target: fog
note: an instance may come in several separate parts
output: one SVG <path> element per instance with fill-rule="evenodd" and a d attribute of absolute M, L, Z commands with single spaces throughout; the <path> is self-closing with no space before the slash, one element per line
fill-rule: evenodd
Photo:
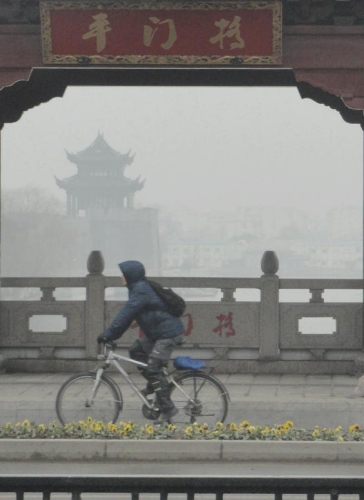
<path fill-rule="evenodd" d="M 66 193 L 56 185 L 55 178 L 64 179 L 77 174 L 76 166 L 67 159 L 67 153 L 83 152 L 100 134 L 113 151 L 134 156 L 132 165 L 125 167 L 126 178 L 145 180 L 145 186 L 135 194 L 135 210 L 152 209 L 157 216 L 158 250 L 147 266 L 152 274 L 204 276 L 260 276 L 260 258 L 265 250 L 275 250 L 280 260 L 280 275 L 288 277 L 338 277 L 357 278 L 362 277 L 363 135 L 359 125 L 346 124 L 336 111 L 299 96 L 296 88 L 196 88 L 156 87 L 68 88 L 65 95 L 26 112 L 17 123 L 6 125 L 2 133 L 2 272 L 3 276 L 84 275 L 88 252 L 98 248 L 105 254 L 106 274 L 117 274 L 117 262 L 126 258 L 145 258 L 139 247 L 149 245 L 148 237 L 140 239 L 141 226 L 122 234 L 121 226 L 113 226 L 109 236 L 93 223 L 91 231 L 79 217 L 66 217 Z M 120 245 L 119 239 L 135 242 L 134 248 Z"/>

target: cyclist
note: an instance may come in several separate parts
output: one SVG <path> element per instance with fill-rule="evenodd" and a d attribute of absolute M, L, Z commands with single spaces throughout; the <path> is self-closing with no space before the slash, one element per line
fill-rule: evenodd
<path fill-rule="evenodd" d="M 122 283 L 127 286 L 129 296 L 127 301 L 106 331 L 97 337 L 98 344 L 118 340 L 135 319 L 146 336 L 135 341 L 129 349 L 130 358 L 147 364 L 147 368 L 140 368 L 141 373 L 147 380 L 147 385 L 141 392 L 146 396 L 155 393 L 160 414 L 158 422 L 166 422 L 178 412 L 169 395 L 169 385 L 163 370 L 171 356 L 173 349 L 182 343 L 184 328 L 182 321 L 177 317 L 168 312 L 166 305 L 153 289 L 146 279 L 144 265 L 138 261 L 131 260 L 118 264 L 122 274 Z"/>

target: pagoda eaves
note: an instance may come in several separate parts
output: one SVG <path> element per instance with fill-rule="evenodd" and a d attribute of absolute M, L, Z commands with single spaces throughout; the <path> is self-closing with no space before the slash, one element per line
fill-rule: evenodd
<path fill-rule="evenodd" d="M 120 167 L 124 168 L 132 164 L 135 154 L 131 157 L 130 150 L 125 155 L 113 149 L 104 139 L 103 135 L 99 132 L 98 136 L 90 146 L 76 153 L 71 153 L 66 150 L 67 157 L 70 161 L 78 166 L 85 164 L 89 164 L 87 165 L 98 163 L 102 160 L 110 164 L 116 164 Z"/>

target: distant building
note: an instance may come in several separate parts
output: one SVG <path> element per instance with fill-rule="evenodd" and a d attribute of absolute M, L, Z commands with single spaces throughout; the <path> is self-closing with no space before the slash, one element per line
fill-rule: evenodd
<path fill-rule="evenodd" d="M 341 206 L 330 210 L 327 216 L 327 222 L 330 233 L 330 237 L 333 239 L 350 240 L 358 239 L 362 240 L 363 236 L 363 209 L 359 206 Z"/>
<path fill-rule="evenodd" d="M 121 154 L 110 147 L 99 132 L 95 141 L 83 151 L 76 153 L 66 152 L 69 160 L 77 166 L 77 174 L 62 180 L 56 179 L 56 184 L 67 192 L 67 214 L 73 216 L 85 215 L 93 218 L 104 215 L 119 214 L 122 208 L 134 208 L 134 196 L 136 191 L 140 191 L 145 184 L 138 179 L 132 180 L 124 176 L 124 169 L 132 164 L 134 156 L 130 156 L 130 151 L 126 154 Z"/>
<path fill-rule="evenodd" d="M 134 199 L 136 192 L 143 188 L 145 182 L 138 179 L 130 179 L 124 175 L 125 168 L 132 164 L 134 157 L 129 153 L 123 154 L 115 151 L 105 140 L 100 132 L 94 142 L 88 148 L 76 153 L 66 152 L 69 160 L 77 166 L 76 174 L 65 179 L 56 179 L 57 185 L 67 193 L 67 216 L 77 219 L 79 228 L 89 233 L 89 237 L 84 240 L 83 256 L 92 250 L 102 250 L 105 260 L 105 272 L 115 274 L 117 270 L 116 265 L 119 261 L 131 259 L 142 260 L 150 274 L 160 273 L 160 254 L 158 220 L 158 211 L 153 208 L 134 209 Z"/>
<path fill-rule="evenodd" d="M 229 242 L 225 242 L 220 240 L 189 240 L 185 240 L 169 241 L 167 249 L 163 256 L 163 261 L 165 269 L 178 269 L 182 271 L 182 274 L 186 274 L 191 269 L 196 270 L 200 268 L 215 270 L 220 269 L 231 262 L 239 261 L 244 259 L 244 252 L 246 248 L 246 243 L 237 244 Z"/>

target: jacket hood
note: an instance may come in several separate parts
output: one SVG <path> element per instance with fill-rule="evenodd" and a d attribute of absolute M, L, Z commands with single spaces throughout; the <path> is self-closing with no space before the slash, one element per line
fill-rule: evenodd
<path fill-rule="evenodd" d="M 119 267 L 127 282 L 128 286 L 134 283 L 145 279 L 145 268 L 141 262 L 137 261 L 129 260 L 131 261 L 126 261 L 119 263 Z"/>

